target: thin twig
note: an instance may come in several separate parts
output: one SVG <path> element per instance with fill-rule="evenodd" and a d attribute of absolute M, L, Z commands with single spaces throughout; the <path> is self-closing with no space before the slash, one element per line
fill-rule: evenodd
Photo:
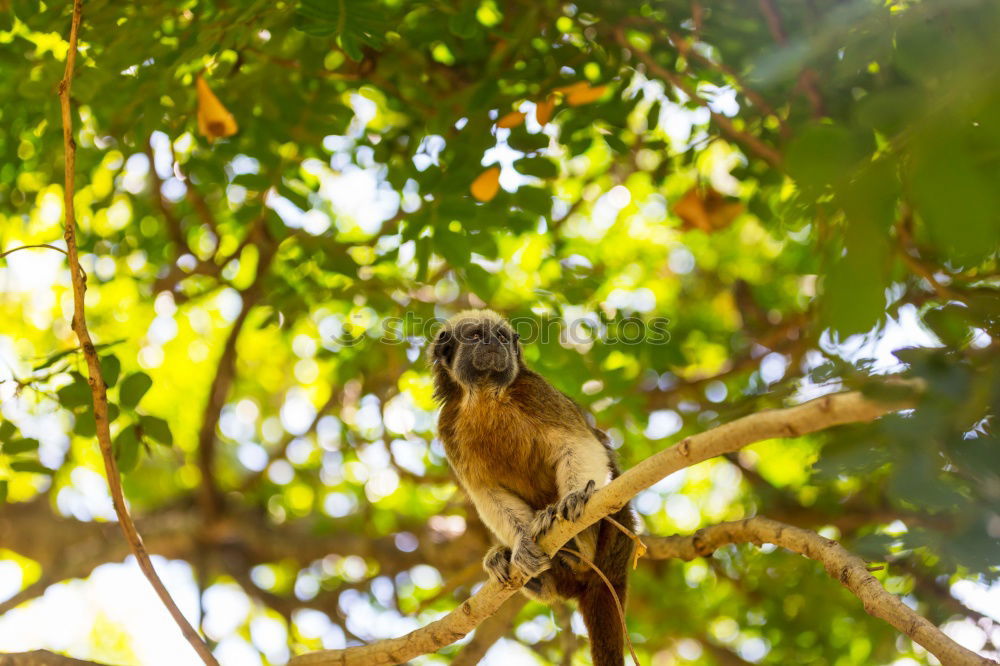
<path fill-rule="evenodd" d="M 84 304 L 86 283 L 85 275 L 80 264 L 76 238 L 74 202 L 76 145 L 73 136 L 73 125 L 71 103 L 71 89 L 77 51 L 78 33 L 82 15 L 82 0 L 74 0 L 68 51 L 64 75 L 58 88 L 61 111 L 65 157 L 64 205 L 65 209 L 65 238 L 74 299 L 72 326 L 86 358 L 96 426 L 96 433 L 103 459 L 112 501 L 122 530 L 141 569 L 190 644 L 206 664 L 214 666 L 218 663 L 207 646 L 180 611 L 156 572 L 126 505 L 119 472 L 114 457 L 110 432 L 106 384 L 102 376 L 98 355 L 86 324 Z"/>
<path fill-rule="evenodd" d="M 693 87 L 685 81 L 683 77 L 663 67 L 648 53 L 640 49 L 635 48 L 630 45 L 622 29 L 618 27 L 614 32 L 616 41 L 624 48 L 633 51 L 652 73 L 668 82 L 685 93 L 690 100 L 709 110 L 710 115 L 716 126 L 726 135 L 739 143 L 772 166 L 779 167 L 782 161 L 781 155 L 777 150 L 763 142 L 758 138 L 737 128 L 729 118 L 711 109 L 708 101 L 701 97 Z"/>
<path fill-rule="evenodd" d="M 7 251 L 0 253 L 0 258 L 3 258 L 11 254 L 20 250 L 36 248 L 45 248 L 55 250 L 67 255 L 67 251 L 54 245 L 46 244 L 32 244 L 17 247 Z"/>
<path fill-rule="evenodd" d="M 824 114 L 824 101 L 818 85 L 818 75 L 814 69 L 806 67 L 799 74 L 798 83 L 810 104 L 813 116 L 820 119 Z M 783 46 L 787 44 L 787 36 L 783 28 L 780 15 L 772 0 L 759 0 L 759 6 L 774 40 L 778 45 Z"/>

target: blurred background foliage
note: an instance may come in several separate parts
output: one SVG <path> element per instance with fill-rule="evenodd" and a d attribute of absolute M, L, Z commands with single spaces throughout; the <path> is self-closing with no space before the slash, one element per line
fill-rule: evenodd
<path fill-rule="evenodd" d="M 130 504 L 149 547 L 177 569 L 173 587 L 225 663 L 281 663 L 292 653 L 395 636 L 456 606 L 477 582 L 489 537 L 451 478 L 434 432 L 434 407 L 423 351 L 431 319 L 483 304 L 556 333 L 527 340 L 526 360 L 594 414 L 629 466 L 681 437 L 748 413 L 847 387 L 878 391 L 871 377 L 902 372 L 925 378 L 930 389 L 919 409 L 872 424 L 758 445 L 672 476 L 635 498 L 647 534 L 666 535 L 755 514 L 817 529 L 877 563 L 885 585 L 969 647 L 995 656 L 1000 645 L 1000 455 L 994 421 L 1000 407 L 998 265 L 1000 178 L 1000 4 L 986 0 L 690 0 L 542 2 L 371 0 L 121 2 L 86 0 L 75 84 L 79 239 L 89 282 L 87 307 L 113 404 L 115 447 Z M 63 255 L 38 247 L 0 259 L 0 582 L 0 649 L 49 647 L 118 663 L 180 663 L 193 657 L 163 615 L 153 638 L 130 634 L 126 618 L 85 611 L 53 636 L 52 605 L 85 588 L 63 581 L 111 575 L 101 565 L 127 557 L 106 494 L 83 363 L 70 330 L 71 294 Z M 740 546 L 694 562 L 643 561 L 633 577 L 628 623 L 640 656 L 648 664 L 934 664 L 924 651 L 874 619 L 816 564 L 787 553 Z M 61 240 L 63 151 L 56 93 L 67 50 L 70 3 L 0 0 L 0 251 Z M 494 663 L 588 663 L 581 623 L 568 610 L 529 603 L 513 607 L 511 627 L 489 655 Z M 418 663 L 470 663 L 471 649 L 459 644 Z M 614 338 L 632 326 L 669 335 Z"/>

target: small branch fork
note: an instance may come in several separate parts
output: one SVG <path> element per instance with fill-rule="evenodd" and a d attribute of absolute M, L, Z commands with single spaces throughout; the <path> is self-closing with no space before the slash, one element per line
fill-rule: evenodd
<path fill-rule="evenodd" d="M 872 421 L 885 414 L 914 406 L 916 400 L 904 400 L 893 403 L 877 402 L 858 392 L 847 392 L 822 397 L 793 407 L 756 413 L 683 440 L 676 445 L 650 456 L 595 493 L 579 521 L 558 523 L 539 543 L 546 553 L 553 554 L 578 532 L 624 506 L 633 496 L 674 472 L 765 439 L 795 437 L 843 424 Z M 750 542 L 773 541 L 824 562 L 844 584 L 861 598 L 868 612 L 888 621 L 950 665 L 980 665 L 994 663 L 960 646 L 926 620 L 910 614 L 900 602 L 880 588 L 860 559 L 853 559 L 838 546 L 833 547 L 824 539 L 807 531 L 782 530 L 779 535 L 775 529 L 764 538 L 761 531 Z M 348 649 L 319 651 L 294 657 L 290 663 L 294 666 L 326 664 L 372 666 L 403 663 L 418 656 L 435 651 L 460 639 L 493 614 L 526 582 L 516 577 L 507 587 L 491 580 L 450 614 L 404 636 Z M 740 534 L 749 535 L 751 528 L 762 530 L 773 523 L 751 524 Z M 923 387 L 919 382 L 903 382 L 904 386 L 919 392 Z"/>
<path fill-rule="evenodd" d="M 65 153 L 65 183 L 64 190 L 66 251 L 70 268 L 74 303 L 72 326 L 84 354 L 88 368 L 88 380 L 92 395 L 97 437 L 104 463 L 110 492 L 119 523 L 140 568 L 187 639 L 206 665 L 217 666 L 217 662 L 208 647 L 180 611 L 156 572 L 128 510 L 122 489 L 120 476 L 114 457 L 111 440 L 106 385 L 102 377 L 98 355 L 86 324 L 84 304 L 86 277 L 80 264 L 76 236 L 74 203 L 76 146 L 73 136 L 73 125 L 71 103 L 71 89 L 77 51 L 78 33 L 82 15 L 82 0 L 74 0 L 68 52 L 64 74 L 58 88 L 61 112 Z"/>

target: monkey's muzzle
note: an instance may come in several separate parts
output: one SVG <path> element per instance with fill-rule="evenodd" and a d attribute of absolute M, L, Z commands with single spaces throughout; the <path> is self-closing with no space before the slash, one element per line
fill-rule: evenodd
<path fill-rule="evenodd" d="M 481 371 L 491 371 L 502 372 L 508 369 L 510 360 L 508 355 L 503 350 L 486 348 L 477 351 L 472 360 L 472 364 L 475 369 Z"/>

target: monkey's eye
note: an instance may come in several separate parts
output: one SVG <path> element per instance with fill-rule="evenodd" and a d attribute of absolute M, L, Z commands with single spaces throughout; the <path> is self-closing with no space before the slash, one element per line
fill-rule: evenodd
<path fill-rule="evenodd" d="M 505 331 L 499 331 L 497 334 L 498 339 L 503 343 L 507 343 L 509 340 L 509 338 Z"/>
<path fill-rule="evenodd" d="M 475 342 L 481 339 L 481 335 L 482 334 L 477 331 L 472 333 L 472 338 Z"/>

